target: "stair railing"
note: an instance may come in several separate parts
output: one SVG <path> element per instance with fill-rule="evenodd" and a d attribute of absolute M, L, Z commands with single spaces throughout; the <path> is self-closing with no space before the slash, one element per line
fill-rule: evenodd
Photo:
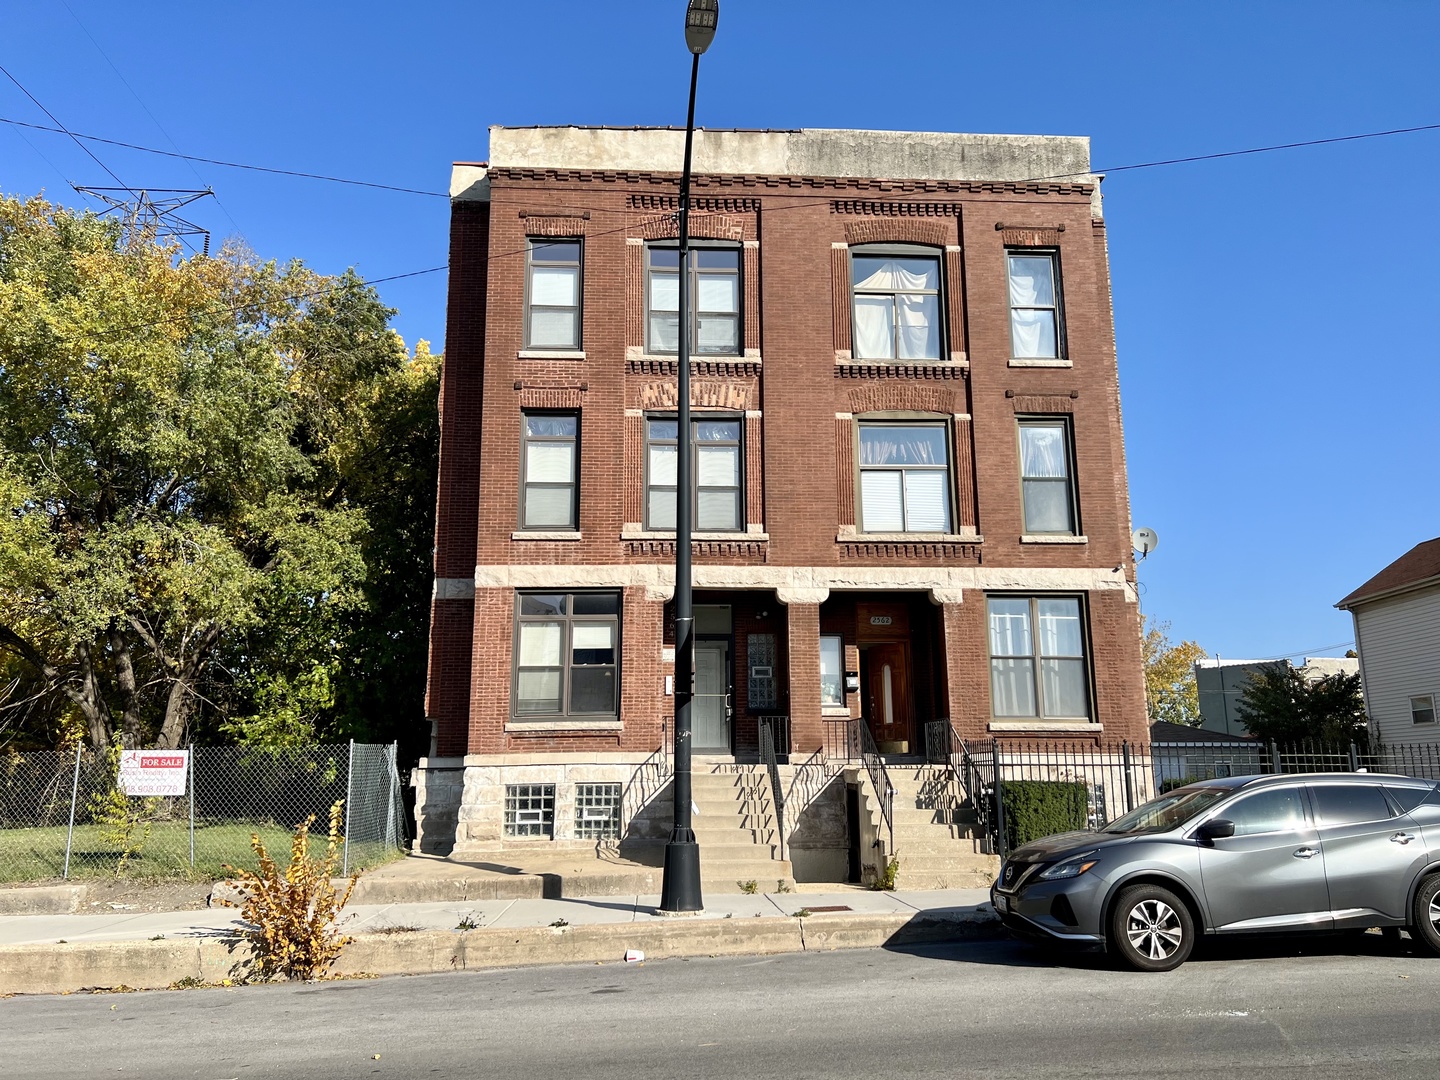
<path fill-rule="evenodd" d="M 990 842 L 992 853 L 1004 854 L 1004 827 L 1001 815 L 1000 766 L 998 746 L 993 739 L 985 749 L 972 748 L 952 729 L 951 737 L 953 766 L 962 779 L 965 791 L 979 823 Z"/>
<path fill-rule="evenodd" d="M 853 745 L 858 747 L 858 754 L 866 769 L 880 804 L 882 818 L 887 830 L 889 845 L 886 850 L 886 858 L 894 857 L 894 788 L 885 765 L 866 723 L 862 718 L 850 720 L 851 740 Z"/>
<path fill-rule="evenodd" d="M 789 718 L 771 717 L 760 717 L 758 724 L 759 747 L 761 760 L 765 767 L 769 778 L 779 852 L 782 861 L 786 858 L 784 817 L 785 799 L 778 767 L 774 721 Z M 786 744 L 788 751 L 788 733 Z"/>

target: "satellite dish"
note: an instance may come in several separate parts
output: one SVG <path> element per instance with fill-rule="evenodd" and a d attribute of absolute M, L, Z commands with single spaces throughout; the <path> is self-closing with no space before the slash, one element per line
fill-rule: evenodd
<path fill-rule="evenodd" d="M 1133 531 L 1132 536 L 1132 547 L 1140 553 L 1142 560 L 1158 546 L 1158 535 L 1154 530 L 1142 527 Z"/>

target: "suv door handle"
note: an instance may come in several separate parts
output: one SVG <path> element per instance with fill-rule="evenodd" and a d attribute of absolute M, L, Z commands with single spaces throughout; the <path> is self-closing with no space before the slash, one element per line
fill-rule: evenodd
<path fill-rule="evenodd" d="M 1294 857 L 1304 859 L 1309 859 L 1318 853 L 1317 849 L 1306 847 L 1301 847 L 1293 853 Z"/>
<path fill-rule="evenodd" d="M 1407 844 L 1416 837 L 1403 831 L 1392 835 L 1389 839 L 1393 842 L 1401 844 Z"/>

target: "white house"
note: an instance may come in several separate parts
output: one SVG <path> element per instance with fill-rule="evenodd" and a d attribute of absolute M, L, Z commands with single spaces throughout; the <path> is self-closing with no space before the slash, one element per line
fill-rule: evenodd
<path fill-rule="evenodd" d="M 1418 544 L 1335 605 L 1352 613 L 1367 711 L 1382 743 L 1395 746 L 1440 741 L 1436 720 L 1436 703 L 1440 698 L 1440 537 Z"/>

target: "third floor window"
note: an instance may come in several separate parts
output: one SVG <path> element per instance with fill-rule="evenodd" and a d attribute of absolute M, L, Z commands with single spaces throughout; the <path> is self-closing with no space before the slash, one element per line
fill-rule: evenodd
<path fill-rule="evenodd" d="M 692 246 L 690 253 L 690 349 L 696 355 L 738 355 L 743 351 L 740 320 L 741 301 L 740 248 L 733 246 L 712 246 Z M 647 352 L 654 354 L 678 353 L 680 324 L 679 312 L 680 290 L 679 252 L 677 247 L 651 246 L 647 249 L 646 303 L 647 307 Z"/>
<path fill-rule="evenodd" d="M 941 358 L 941 278 L 939 257 L 921 252 L 857 249 L 852 256 L 853 298 L 853 329 L 852 356 L 857 359 L 933 360 Z"/>
<path fill-rule="evenodd" d="M 1056 255 L 1052 252 L 1019 250 L 1009 252 L 1007 257 L 1009 300 L 1011 315 L 1012 357 L 1031 359 L 1058 359 L 1064 356 L 1061 324 Z"/>
<path fill-rule="evenodd" d="M 581 348 L 581 241 L 574 239 L 565 240 L 531 239 L 528 245 L 527 303 L 525 333 L 525 347 L 537 349 L 574 350 Z"/>

